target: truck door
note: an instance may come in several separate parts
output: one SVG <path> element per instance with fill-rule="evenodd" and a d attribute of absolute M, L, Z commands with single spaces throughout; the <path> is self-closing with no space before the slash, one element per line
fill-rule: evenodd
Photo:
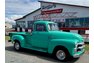
<path fill-rule="evenodd" d="M 49 40 L 48 37 L 49 35 L 47 30 L 46 29 L 46 25 L 44 24 L 36 24 L 35 29 L 37 29 L 33 32 L 32 33 L 32 40 L 33 38 L 32 42 L 31 42 L 33 47 L 42 48 L 48 48 L 48 44 Z"/>

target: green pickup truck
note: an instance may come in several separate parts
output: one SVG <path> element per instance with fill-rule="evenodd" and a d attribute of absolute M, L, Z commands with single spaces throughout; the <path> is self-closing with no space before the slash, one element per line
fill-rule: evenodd
<path fill-rule="evenodd" d="M 78 34 L 74 33 L 67 32 L 61 31 L 60 32 L 57 25 L 58 24 L 50 21 L 36 21 L 35 23 L 34 21 L 33 31 L 31 32 L 15 32 L 9 33 L 10 39 L 9 41 L 13 43 L 14 44 L 14 48 L 17 52 L 18 51 L 22 48 L 25 48 L 34 50 L 44 52 L 46 52 L 50 54 L 53 54 L 55 57 L 56 58 L 61 61 L 65 60 L 71 56 L 75 58 L 79 58 L 84 52 L 84 42 L 83 37 Z"/>

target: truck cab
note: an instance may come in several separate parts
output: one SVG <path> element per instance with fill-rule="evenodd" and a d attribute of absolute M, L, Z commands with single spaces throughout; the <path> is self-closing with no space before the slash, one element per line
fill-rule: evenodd
<path fill-rule="evenodd" d="M 84 52 L 84 41 L 82 36 L 78 34 L 68 32 L 60 31 L 59 30 L 58 26 L 56 25 L 58 24 L 50 21 L 36 21 L 35 23 L 34 21 L 33 31 L 31 32 L 15 32 L 9 33 L 10 39 L 13 44 L 14 44 L 14 48 L 17 52 L 18 51 L 22 48 L 25 48 L 34 50 L 44 52 L 51 54 L 53 54 L 55 57 L 56 58 L 61 61 L 63 61 L 70 57 L 71 56 L 75 58 L 77 58 L 81 56 Z"/>

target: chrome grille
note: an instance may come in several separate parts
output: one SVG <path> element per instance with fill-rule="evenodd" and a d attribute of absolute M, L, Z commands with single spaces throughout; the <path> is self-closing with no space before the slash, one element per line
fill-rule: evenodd
<path fill-rule="evenodd" d="M 77 52 L 82 51 L 85 46 L 84 47 L 84 43 L 78 43 L 77 48 Z"/>

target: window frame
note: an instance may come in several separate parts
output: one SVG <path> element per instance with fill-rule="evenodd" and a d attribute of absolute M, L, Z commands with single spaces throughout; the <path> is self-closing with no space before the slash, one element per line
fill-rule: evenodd
<path fill-rule="evenodd" d="M 35 31 L 42 32 L 43 32 L 47 31 L 46 26 L 47 25 L 39 23 L 37 24 L 36 23 Z M 43 25 L 45 29 L 42 31 L 37 30 L 37 25 L 42 25 Z"/>

